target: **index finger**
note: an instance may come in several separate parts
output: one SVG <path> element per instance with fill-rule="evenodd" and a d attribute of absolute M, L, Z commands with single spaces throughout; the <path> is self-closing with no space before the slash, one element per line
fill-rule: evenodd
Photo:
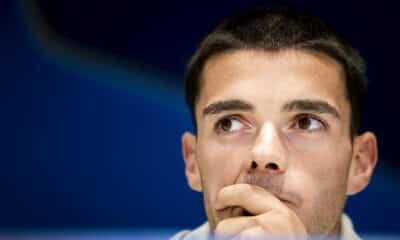
<path fill-rule="evenodd" d="M 274 209 L 281 209 L 286 207 L 277 197 L 263 188 L 255 185 L 241 183 L 228 186 L 221 189 L 217 196 L 216 202 L 215 204 L 216 210 L 220 210 L 224 209 L 228 207 L 236 206 L 241 207 L 245 209 L 254 215 L 261 214 L 270 211 Z"/>

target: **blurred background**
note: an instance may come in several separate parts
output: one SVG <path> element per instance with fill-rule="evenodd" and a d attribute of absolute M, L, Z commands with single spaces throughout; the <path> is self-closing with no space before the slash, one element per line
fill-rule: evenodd
<path fill-rule="evenodd" d="M 52 233 L 113 232 L 121 237 L 134 233 L 159 231 L 162 236 L 168 236 L 178 229 L 193 228 L 206 220 L 201 195 L 190 190 L 186 183 L 180 145 L 181 132 L 192 128 L 190 117 L 183 98 L 183 74 L 186 63 L 203 37 L 224 17 L 254 5 L 273 3 L 287 3 L 300 7 L 320 16 L 339 30 L 346 34 L 367 61 L 370 86 L 364 129 L 371 129 L 377 134 L 379 146 L 379 163 L 370 185 L 364 192 L 350 198 L 346 210 L 353 219 L 356 228 L 364 237 L 377 234 L 395 235 L 400 233 L 399 181 L 398 171 L 400 164 L 396 156 L 399 131 L 397 114 L 399 41 L 398 30 L 398 9 L 388 2 L 310 1 L 151 1 L 47 1 L 41 0 L 23 1 L 1 0 L 0 6 L 0 236 L 11 233 Z"/>

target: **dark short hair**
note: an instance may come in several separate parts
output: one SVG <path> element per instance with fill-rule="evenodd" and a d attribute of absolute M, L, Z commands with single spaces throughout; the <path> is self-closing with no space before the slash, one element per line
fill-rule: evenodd
<path fill-rule="evenodd" d="M 367 84 L 365 64 L 363 59 L 344 37 L 317 17 L 295 8 L 284 6 L 272 6 L 268 7 L 259 7 L 226 19 L 205 37 L 188 64 L 185 76 L 185 90 L 186 100 L 192 115 L 195 131 L 197 131 L 195 108 L 201 89 L 201 77 L 203 68 L 207 60 L 212 56 L 228 51 L 244 49 L 275 51 L 291 49 L 314 51 L 330 57 L 337 61 L 343 68 L 346 86 L 346 96 L 350 104 L 351 112 L 350 134 L 351 138 L 360 132 L 363 109 L 363 104 L 367 89 Z"/>

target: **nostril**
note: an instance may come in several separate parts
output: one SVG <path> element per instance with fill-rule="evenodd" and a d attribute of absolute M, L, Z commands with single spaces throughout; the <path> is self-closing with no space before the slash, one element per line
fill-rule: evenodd
<path fill-rule="evenodd" d="M 279 168 L 277 164 L 273 163 L 269 163 L 267 164 L 266 164 L 265 168 L 273 170 L 278 170 L 278 168 Z"/>
<path fill-rule="evenodd" d="M 252 170 L 253 169 L 256 169 L 258 165 L 257 164 L 254 160 L 251 165 Z"/>

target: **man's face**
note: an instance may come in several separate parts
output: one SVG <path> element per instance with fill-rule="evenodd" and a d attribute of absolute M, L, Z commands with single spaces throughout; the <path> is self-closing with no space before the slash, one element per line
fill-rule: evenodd
<path fill-rule="evenodd" d="M 297 214 L 309 233 L 324 233 L 334 231 L 337 227 L 348 192 L 348 175 L 353 154 L 352 142 L 350 136 L 350 107 L 345 95 L 345 85 L 341 67 L 333 60 L 323 55 L 299 50 L 291 50 L 276 52 L 270 52 L 255 50 L 237 50 L 211 57 L 206 63 L 202 72 L 201 89 L 196 108 L 197 133 L 194 150 L 194 168 L 198 168 L 201 181 L 194 189 L 204 192 L 204 200 L 207 216 L 212 230 L 223 219 L 247 214 L 243 209 L 232 208 L 217 212 L 215 205 L 219 191 L 224 187 L 240 183 L 246 183 L 260 186 L 270 192 Z"/>

